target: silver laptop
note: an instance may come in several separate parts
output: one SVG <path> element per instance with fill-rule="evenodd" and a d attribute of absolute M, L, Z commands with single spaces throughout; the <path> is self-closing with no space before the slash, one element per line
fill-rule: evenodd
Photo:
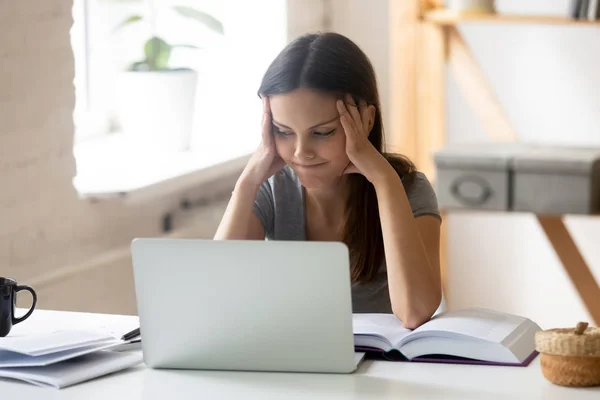
<path fill-rule="evenodd" d="M 363 356 L 354 352 L 348 248 L 342 243 L 326 242 L 272 241 L 220 241 L 193 239 L 171 239 L 147 238 L 132 241 L 132 253 L 135 287 L 145 363 L 154 368 L 343 373 L 354 372 Z"/>

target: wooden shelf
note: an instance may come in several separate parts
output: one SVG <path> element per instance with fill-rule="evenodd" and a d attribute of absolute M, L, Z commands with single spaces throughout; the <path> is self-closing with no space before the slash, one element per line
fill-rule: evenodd
<path fill-rule="evenodd" d="M 522 25 L 600 28 L 600 21 L 578 20 L 563 16 L 537 16 L 513 14 L 471 14 L 452 12 L 442 7 L 443 0 L 393 0 L 388 2 L 390 18 L 390 72 L 391 92 L 389 101 L 393 110 L 389 132 L 393 132 L 388 143 L 413 160 L 420 170 L 435 181 L 435 170 L 432 154 L 447 143 L 446 121 L 446 68 L 451 67 L 456 82 L 475 112 L 483 129 L 494 142 L 517 142 L 519 137 L 470 48 L 458 29 L 460 24 L 494 24 L 499 27 Z M 537 215 L 538 221 L 563 265 L 564 269 L 596 324 L 600 324 L 600 287 L 578 249 L 565 224 L 561 215 Z M 443 289 L 446 294 L 448 281 L 447 232 L 442 223 L 440 262 Z M 444 216 L 451 210 L 443 210 Z"/>
<path fill-rule="evenodd" d="M 423 20 L 441 25 L 453 26 L 462 23 L 495 23 L 499 24 L 504 23 L 533 24 L 560 25 L 587 26 L 593 26 L 600 27 L 600 20 L 592 21 L 570 19 L 566 17 L 552 16 L 534 16 L 512 15 L 490 14 L 459 14 L 445 10 L 438 10 L 425 13 Z"/>

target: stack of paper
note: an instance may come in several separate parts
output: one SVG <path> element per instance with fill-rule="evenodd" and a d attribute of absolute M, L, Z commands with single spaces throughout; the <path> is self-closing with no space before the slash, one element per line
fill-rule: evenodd
<path fill-rule="evenodd" d="M 140 352 L 124 353 L 108 351 L 122 345 L 123 341 L 103 332 L 80 330 L 65 330 L 35 335 L 19 336 L 11 336 L 0 339 L 0 377 L 17 379 L 43 386 L 49 386 L 60 388 L 68 386 L 134 366 L 142 362 L 142 356 Z"/>

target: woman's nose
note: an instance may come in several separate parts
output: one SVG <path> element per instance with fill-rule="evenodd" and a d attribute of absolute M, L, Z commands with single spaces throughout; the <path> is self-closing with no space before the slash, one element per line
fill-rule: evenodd
<path fill-rule="evenodd" d="M 314 150 L 309 140 L 301 138 L 297 140 L 296 147 L 294 155 L 297 159 L 311 159 L 315 157 Z"/>

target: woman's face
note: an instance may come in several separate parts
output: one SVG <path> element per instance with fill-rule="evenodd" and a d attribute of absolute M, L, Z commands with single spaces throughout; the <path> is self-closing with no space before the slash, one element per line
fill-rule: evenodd
<path fill-rule="evenodd" d="M 346 137 L 339 119 L 339 113 L 336 107 L 336 97 L 309 89 L 298 89 L 289 93 L 270 96 L 270 103 L 272 114 L 273 132 L 276 148 L 281 158 L 292 168 L 299 178 L 303 186 L 310 188 L 322 188 L 330 186 L 338 182 L 349 162 L 345 149 Z"/>

